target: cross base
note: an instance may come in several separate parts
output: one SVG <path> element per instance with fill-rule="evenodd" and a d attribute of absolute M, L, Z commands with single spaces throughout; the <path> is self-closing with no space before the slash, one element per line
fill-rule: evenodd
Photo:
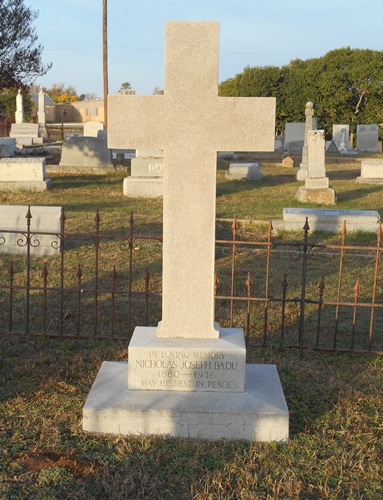
<path fill-rule="evenodd" d="M 97 376 L 83 409 L 83 429 L 89 432 L 139 436 L 148 435 L 199 439 L 217 441 L 222 439 L 254 442 L 287 441 L 289 433 L 289 414 L 277 370 L 275 365 L 246 365 L 246 393 L 152 391 L 138 391 L 128 389 L 128 362 L 104 362 Z"/>
<path fill-rule="evenodd" d="M 136 327 L 129 345 L 129 368 L 128 373 L 129 389 L 138 390 L 224 392 L 245 392 L 245 374 L 246 352 L 243 329 L 234 328 L 219 328 L 219 338 L 190 338 L 158 337 L 156 327 Z"/>

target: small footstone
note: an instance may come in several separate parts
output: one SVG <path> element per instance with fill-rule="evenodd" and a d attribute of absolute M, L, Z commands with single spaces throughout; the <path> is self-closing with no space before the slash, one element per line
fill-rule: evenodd
<path fill-rule="evenodd" d="M 225 177 L 230 180 L 260 180 L 263 178 L 263 174 L 259 170 L 259 163 L 232 163 L 229 168 L 229 172 L 226 173 Z"/>

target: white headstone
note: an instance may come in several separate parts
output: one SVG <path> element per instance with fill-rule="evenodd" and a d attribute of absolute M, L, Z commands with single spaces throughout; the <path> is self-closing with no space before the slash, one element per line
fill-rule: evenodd
<path fill-rule="evenodd" d="M 312 231 L 341 232 L 345 221 L 347 225 L 347 231 L 360 231 L 377 233 L 381 219 L 378 211 L 362 210 L 344 210 L 312 208 L 283 208 L 283 220 L 273 220 L 273 227 L 275 230 L 302 231 L 307 217 L 311 232 Z"/>
<path fill-rule="evenodd" d="M 46 178 L 46 164 L 44 158 L 4 158 L 0 160 L 0 190 L 16 190 L 21 189 L 26 190 L 41 191 L 49 189 L 52 180 Z"/>
<path fill-rule="evenodd" d="M 383 184 L 383 160 L 376 159 L 378 160 L 361 160 L 361 176 L 357 178 L 357 182 L 364 183 L 379 184 Z"/>
<path fill-rule="evenodd" d="M 27 146 L 32 145 L 35 141 L 39 139 L 39 125 L 31 123 L 15 123 L 11 125 L 10 137 L 15 138 L 18 145 L 22 145 Z"/>
<path fill-rule="evenodd" d="M 242 329 L 220 329 L 214 322 L 215 193 L 217 151 L 233 150 L 250 151 L 274 151 L 275 98 L 248 98 L 218 97 L 218 38 L 219 24 L 215 22 L 170 22 L 166 24 L 165 49 L 165 94 L 149 96 L 109 95 L 109 143 L 112 148 L 158 148 L 164 150 L 163 265 L 163 316 L 159 327 L 136 327 L 129 348 L 129 362 L 127 368 L 111 363 L 103 365 L 84 408 L 84 429 L 101 432 L 160 434 L 208 439 L 235 439 L 286 440 L 288 436 L 288 413 L 278 377 L 267 368 L 267 384 L 257 384 L 258 396 L 250 380 L 250 369 L 245 368 L 245 347 Z M 247 383 L 245 394 L 245 370 Z"/>
<path fill-rule="evenodd" d="M 99 137 L 99 131 L 103 131 L 104 130 L 104 126 L 102 122 L 96 121 L 90 121 L 84 123 L 84 127 L 83 134 L 84 137 Z"/>
<path fill-rule="evenodd" d="M 123 192 L 125 196 L 132 197 L 136 197 L 155 198 L 163 195 L 163 176 L 164 166 L 163 151 L 159 149 L 148 150 L 138 149 L 136 151 L 136 157 L 131 159 L 131 175 L 125 178 L 123 182 Z"/>
<path fill-rule="evenodd" d="M 260 180 L 263 178 L 263 174 L 259 170 L 259 163 L 231 163 L 229 167 L 229 171 L 225 175 L 226 178 L 230 180 Z"/>
<path fill-rule="evenodd" d="M 315 131 L 309 131 L 307 135 L 308 153 L 308 174 L 305 183 L 306 188 L 329 188 L 329 181 L 326 176 L 325 163 L 325 141 L 324 130 L 317 130 Z"/>
<path fill-rule="evenodd" d="M 307 176 L 305 180 L 305 186 L 299 188 L 296 196 L 299 201 L 304 202 L 309 202 L 325 204 L 336 204 L 336 193 L 334 189 L 329 186 L 329 180 L 326 175 L 325 164 L 325 137 L 324 130 L 313 130 L 308 132 L 307 136 L 308 154 L 308 165 Z"/>

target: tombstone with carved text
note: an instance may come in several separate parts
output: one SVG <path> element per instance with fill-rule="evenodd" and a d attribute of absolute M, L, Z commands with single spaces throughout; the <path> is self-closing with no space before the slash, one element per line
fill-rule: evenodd
<path fill-rule="evenodd" d="M 165 95 L 143 96 L 109 96 L 109 141 L 112 148 L 158 148 L 164 150 L 163 205 L 163 285 L 162 320 L 157 327 L 136 327 L 129 346 L 129 363 L 103 363 L 85 405 L 83 415 L 83 429 L 90 431 L 126 434 L 154 434 L 215 440 L 224 438 L 254 441 L 286 440 L 288 436 L 288 411 L 275 365 L 247 365 L 243 330 L 238 328 L 221 328 L 214 321 L 215 196 L 217 151 L 274 151 L 275 98 L 238 98 L 218 96 L 218 46 L 219 24 L 215 22 L 167 22 L 165 36 Z"/>

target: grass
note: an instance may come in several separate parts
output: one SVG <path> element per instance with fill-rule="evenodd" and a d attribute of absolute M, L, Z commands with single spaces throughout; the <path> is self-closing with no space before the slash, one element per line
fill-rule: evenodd
<path fill-rule="evenodd" d="M 81 408 L 102 361 L 106 359 L 127 360 L 126 344 L 49 340 L 43 346 L 38 339 L 16 336 L 0 338 L 1 359 L 0 392 L 0 498 L 156 498 L 160 499 L 185 498 L 205 499 L 226 498 L 381 498 L 383 494 L 381 475 L 383 464 L 383 438 L 381 389 L 383 382 L 383 358 L 307 352 L 302 360 L 297 352 L 291 350 L 250 348 L 249 357 L 251 362 L 277 364 L 291 415 L 291 440 L 286 444 L 209 442 L 147 437 L 126 437 L 85 434 L 81 429 Z"/>
<path fill-rule="evenodd" d="M 128 352 L 126 342 L 112 342 L 44 339 L 14 334 L 0 336 L 0 498 L 30 498 L 43 499 L 90 498 L 222 499 L 351 498 L 379 499 L 383 497 L 383 401 L 381 394 L 383 379 L 383 358 L 362 355 L 328 353 L 308 350 L 301 359 L 297 351 L 285 349 L 278 341 L 272 347 L 262 349 L 251 342 L 246 353 L 249 363 L 272 363 L 277 365 L 290 411 L 290 441 L 286 444 L 209 442 L 147 437 L 126 437 L 85 434 L 81 428 L 82 406 L 103 360 L 126 360 Z M 0 193 L 0 203 L 64 205 L 70 228 L 88 229 L 93 222 L 95 208 L 101 209 L 101 226 L 118 229 L 126 226 L 131 208 L 135 211 L 139 231 L 161 232 L 161 200 L 126 199 L 121 192 L 122 172 L 100 177 L 54 175 L 53 191 L 37 195 L 30 193 Z M 217 215 L 221 218 L 237 217 L 260 221 L 281 217 L 283 206 L 300 206 L 294 197 L 297 186 L 293 171 L 265 163 L 261 167 L 266 176 L 260 184 L 226 181 L 223 174 L 228 165 L 220 162 L 217 175 Z M 338 208 L 362 208 L 379 210 L 382 216 L 381 187 L 355 184 L 359 165 L 334 162 L 328 169 L 332 184 L 338 192 Z M 239 256 L 238 273 L 257 258 L 256 254 L 246 253 Z M 332 294 L 336 290 L 336 261 L 327 284 Z M 363 234 L 350 236 L 355 244 L 368 243 L 375 239 Z M 324 264 L 318 260 L 311 270 L 315 279 L 319 278 Z M 250 238 L 259 233 L 252 227 L 241 229 L 243 238 Z M 218 234 L 230 235 L 227 225 L 218 223 Z M 318 235 L 328 243 L 339 241 L 339 236 Z M 279 272 L 293 265 L 282 260 L 279 264 Z M 297 321 L 292 307 L 290 322 Z M 220 265 L 230 258 L 224 256 L 218 261 Z M 245 317 L 238 315 L 238 321 L 243 323 Z M 278 283 L 277 274 L 270 279 Z M 7 257 L 1 256 L 3 267 Z M 350 264 L 352 272 L 358 266 Z"/>

